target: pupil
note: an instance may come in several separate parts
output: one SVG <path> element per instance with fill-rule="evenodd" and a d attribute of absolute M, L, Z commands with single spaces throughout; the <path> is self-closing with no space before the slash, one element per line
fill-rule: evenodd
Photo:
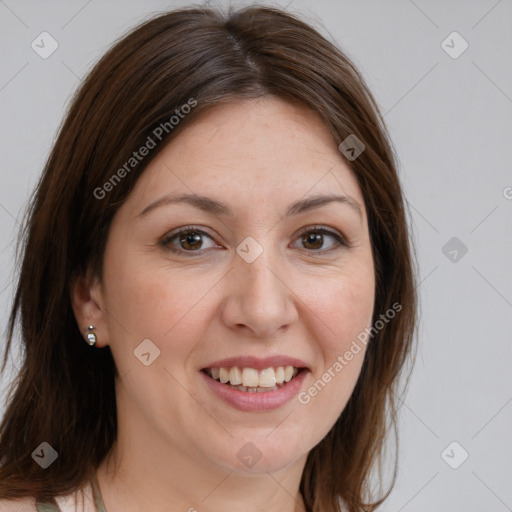
<path fill-rule="evenodd" d="M 201 239 L 201 235 L 198 233 L 190 233 L 183 236 L 182 235 L 181 240 L 180 240 L 182 244 L 190 246 L 190 248 L 194 249 L 198 249 L 200 245 Z M 200 243 L 197 245 L 198 241 Z"/>
<path fill-rule="evenodd" d="M 316 244 L 315 248 L 318 248 L 322 246 L 322 236 L 321 234 L 309 233 L 305 238 L 305 243 L 308 244 L 314 245 Z"/>

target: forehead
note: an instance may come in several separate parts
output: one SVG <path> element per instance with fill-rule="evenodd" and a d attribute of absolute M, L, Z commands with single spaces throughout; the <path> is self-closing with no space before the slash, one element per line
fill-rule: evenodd
<path fill-rule="evenodd" d="M 242 207 L 267 202 L 287 204 L 307 194 L 338 193 L 354 197 L 363 207 L 364 201 L 355 176 L 341 156 L 334 138 L 328 128 L 317 115 L 304 106 L 288 103 L 273 97 L 265 97 L 261 99 L 232 102 L 215 106 L 203 113 L 164 148 L 158 156 L 145 170 L 133 192 L 134 198 L 137 202 L 150 200 L 164 193 L 190 193 L 212 196 Z"/>

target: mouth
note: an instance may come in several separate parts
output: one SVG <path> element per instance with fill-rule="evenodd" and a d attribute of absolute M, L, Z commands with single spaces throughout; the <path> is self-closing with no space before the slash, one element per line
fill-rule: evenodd
<path fill-rule="evenodd" d="M 250 393 L 264 393 L 278 390 L 296 378 L 299 373 L 306 371 L 306 367 L 298 367 L 290 365 L 284 366 L 271 366 L 262 369 L 258 369 L 251 367 L 227 366 L 213 367 L 208 367 L 200 370 L 212 379 L 234 390 Z"/>
<path fill-rule="evenodd" d="M 244 412 L 260 412 L 273 410 L 283 406 L 294 398 L 300 391 L 310 369 L 304 361 L 284 355 L 276 355 L 263 358 L 247 355 L 243 356 L 233 357 L 212 362 L 199 371 L 209 392 L 229 406 Z"/>

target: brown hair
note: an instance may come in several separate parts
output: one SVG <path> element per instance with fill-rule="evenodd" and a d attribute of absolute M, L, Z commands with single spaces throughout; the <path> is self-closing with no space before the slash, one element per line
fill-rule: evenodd
<path fill-rule="evenodd" d="M 390 493 L 397 470 L 386 494 L 376 501 L 369 491 L 370 472 L 383 453 L 385 436 L 391 426 L 396 427 L 398 384 L 413 346 L 417 302 L 414 269 L 405 208 L 394 156 L 378 106 L 353 63 L 337 48 L 306 23 L 278 9 L 254 6 L 226 14 L 207 8 L 187 8 L 163 14 L 141 24 L 116 43 L 93 68 L 74 97 L 32 199 L 20 239 L 23 243 L 21 268 L 9 322 L 3 371 L 18 324 L 24 349 L 24 361 L 10 389 L 5 415 L 0 427 L 0 498 L 34 497 L 44 500 L 79 489 L 106 456 L 116 439 L 117 424 L 115 390 L 116 369 L 110 348 L 91 349 L 84 341 L 73 314 L 69 287 L 74 277 L 90 270 L 101 279 L 103 254 L 112 218 L 146 167 L 169 141 L 203 111 L 220 103 L 270 95 L 308 107 L 319 115 L 339 143 L 352 134 L 365 144 L 365 149 L 355 161 L 347 161 L 359 182 L 365 201 L 376 274 L 374 322 L 395 303 L 401 304 L 401 312 L 371 337 L 356 387 L 344 411 L 326 437 L 309 454 L 300 487 L 308 511 L 339 512 L 340 498 L 350 512 L 372 510 Z M 98 199 L 101 188 L 163 122 L 168 128 L 157 148 Z M 45 471 L 30 456 L 42 441 L 50 443 L 60 455 Z M 169 118 L 192 99 L 198 103 L 171 129 Z"/>

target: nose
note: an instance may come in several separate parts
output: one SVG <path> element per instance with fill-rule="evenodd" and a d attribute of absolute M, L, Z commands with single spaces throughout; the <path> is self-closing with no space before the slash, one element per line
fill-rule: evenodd
<path fill-rule="evenodd" d="M 223 303 L 222 318 L 224 325 L 231 329 L 252 337 L 261 339 L 274 337 L 292 325 L 298 319 L 298 312 L 296 306 L 296 298 L 293 292 L 293 283 L 289 282 L 289 273 L 285 273 L 282 265 L 278 265 L 267 256 L 268 252 L 264 251 L 254 262 L 248 263 L 238 256 L 233 268 L 227 277 L 226 296 Z"/>

